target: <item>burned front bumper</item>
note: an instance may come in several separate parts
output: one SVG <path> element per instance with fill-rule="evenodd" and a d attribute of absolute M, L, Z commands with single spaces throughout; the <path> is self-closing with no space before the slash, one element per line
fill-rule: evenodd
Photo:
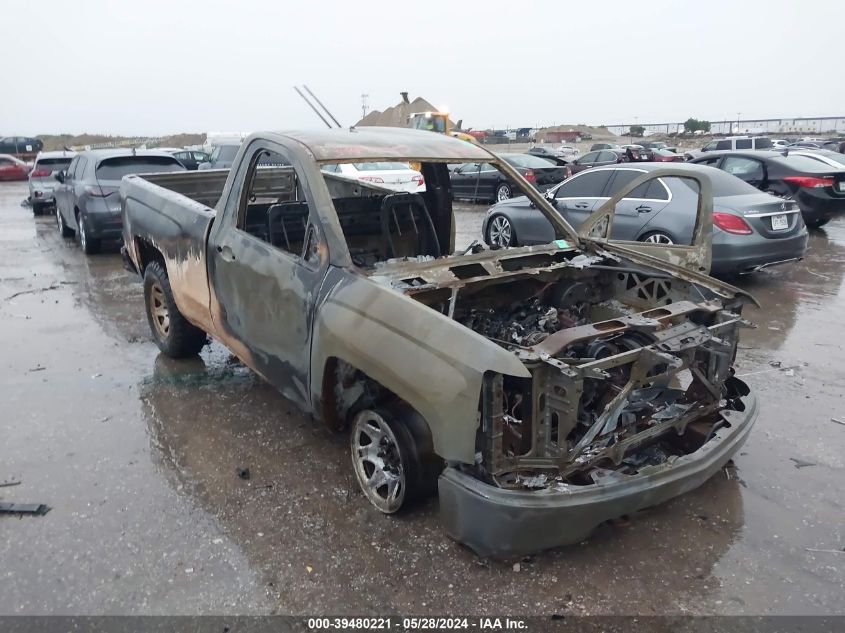
<path fill-rule="evenodd" d="M 722 414 L 727 423 L 696 451 L 666 463 L 641 469 L 637 475 L 610 474 L 599 483 L 584 486 L 566 485 L 539 490 L 509 490 L 487 484 L 454 468 L 447 468 L 438 480 L 441 518 L 449 535 L 481 555 L 522 555 L 549 548 L 578 543 L 587 537 L 602 522 L 658 504 L 696 488 L 716 473 L 729 461 L 745 442 L 758 413 L 756 399 L 749 394 L 743 398 L 744 411 L 726 411 Z"/>

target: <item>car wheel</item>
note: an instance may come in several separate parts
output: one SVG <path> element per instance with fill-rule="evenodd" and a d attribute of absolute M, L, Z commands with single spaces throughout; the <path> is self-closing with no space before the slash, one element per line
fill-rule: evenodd
<path fill-rule="evenodd" d="M 32 210 L 34 216 L 40 216 L 44 214 L 44 210 L 45 206 L 43 203 L 37 202 L 32 202 Z"/>
<path fill-rule="evenodd" d="M 811 220 L 805 221 L 806 226 L 811 229 L 818 229 L 822 227 L 827 224 L 830 220 L 830 218 L 818 218 Z"/>
<path fill-rule="evenodd" d="M 64 220 L 62 213 L 57 208 L 56 211 L 57 225 L 60 235 L 65 238 L 69 238 L 74 235 L 74 231 L 67 226 Z"/>
<path fill-rule="evenodd" d="M 155 341 L 161 351 L 172 358 L 183 358 L 196 355 L 208 341 L 205 332 L 188 322 L 177 308 L 166 271 L 162 263 L 157 260 L 148 264 L 144 272 L 144 296 L 148 322 Z"/>
<path fill-rule="evenodd" d="M 101 244 L 99 239 L 90 238 L 87 234 L 84 217 L 80 212 L 77 216 L 77 221 L 78 229 L 77 234 L 81 248 L 86 255 L 98 254 L 100 251 Z"/>
<path fill-rule="evenodd" d="M 428 468 L 425 462 L 434 463 L 428 457 L 419 437 L 412 432 L 414 420 L 410 409 L 400 406 L 361 410 L 355 417 L 352 425 L 350 439 L 350 450 L 355 476 L 364 495 L 373 506 L 385 514 L 393 514 L 411 503 L 432 493 L 436 487 L 436 479 L 441 469 Z"/>
<path fill-rule="evenodd" d="M 671 245 L 675 244 L 673 238 L 664 232 L 657 231 L 653 231 L 643 235 L 639 239 L 640 242 L 664 245 Z"/>
<path fill-rule="evenodd" d="M 512 196 L 512 190 L 511 186 L 507 183 L 502 183 L 497 186 L 495 193 L 495 201 L 499 202 L 510 199 Z"/>
<path fill-rule="evenodd" d="M 496 214 L 490 219 L 487 230 L 487 243 L 491 246 L 495 246 L 503 248 L 516 245 L 516 237 L 514 229 L 510 219 L 505 216 L 500 214 Z"/>

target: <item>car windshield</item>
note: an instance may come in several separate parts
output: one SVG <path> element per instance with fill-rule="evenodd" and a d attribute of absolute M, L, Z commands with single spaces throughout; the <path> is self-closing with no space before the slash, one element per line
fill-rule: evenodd
<path fill-rule="evenodd" d="M 50 169 L 53 171 L 57 171 L 66 170 L 73 158 L 42 158 L 37 161 L 36 165 L 36 169 Z"/>
<path fill-rule="evenodd" d="M 526 168 L 547 168 L 555 164 L 551 161 L 537 156 L 525 154 L 519 154 L 517 155 L 507 155 L 503 156 L 503 159 L 515 167 Z"/>
<path fill-rule="evenodd" d="M 353 166 L 359 171 L 387 171 L 410 170 L 410 166 L 406 163 L 396 162 L 368 162 L 366 163 L 353 163 Z"/>
<path fill-rule="evenodd" d="M 173 157 L 143 156 L 128 156 L 103 159 L 97 167 L 96 172 L 97 178 L 101 180 L 121 180 L 125 175 L 144 173 L 173 172 L 184 171 L 184 167 Z"/>

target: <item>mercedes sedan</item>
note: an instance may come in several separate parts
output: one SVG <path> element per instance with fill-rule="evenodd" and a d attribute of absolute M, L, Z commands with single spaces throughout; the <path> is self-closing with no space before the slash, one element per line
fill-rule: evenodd
<path fill-rule="evenodd" d="M 728 275 L 752 272 L 773 265 L 801 259 L 806 249 L 807 231 L 797 204 L 763 193 L 733 176 L 712 167 L 673 164 L 673 168 L 705 170 L 713 185 L 714 208 L 711 274 Z M 697 187 L 692 179 L 672 177 L 653 180 L 634 190 L 633 195 L 617 204 L 612 231 L 613 239 L 663 244 L 689 244 L 692 238 L 698 198 Z M 665 167 L 657 162 L 594 168 L 576 175 L 547 192 L 547 197 L 568 222 L 577 228 L 612 195 L 641 175 Z M 554 239 L 554 232 L 548 220 L 524 197 L 498 203 L 490 208 L 482 226 L 485 242 L 494 247 L 537 244 L 546 244 Z"/>

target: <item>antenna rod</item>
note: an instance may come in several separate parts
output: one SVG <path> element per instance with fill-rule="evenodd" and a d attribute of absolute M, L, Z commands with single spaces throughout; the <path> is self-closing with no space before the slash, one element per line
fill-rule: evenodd
<path fill-rule="evenodd" d="M 295 90 L 302 98 L 324 123 L 330 129 L 332 129 L 332 125 L 322 115 L 319 111 L 308 99 L 299 89 L 297 86 L 293 86 Z"/>
<path fill-rule="evenodd" d="M 325 112 L 332 120 L 336 124 L 338 128 L 342 127 L 341 125 L 335 118 L 332 114 L 326 107 L 312 92 L 307 86 L 308 85 L 303 84 L 303 87 L 314 100 L 322 107 Z"/>

